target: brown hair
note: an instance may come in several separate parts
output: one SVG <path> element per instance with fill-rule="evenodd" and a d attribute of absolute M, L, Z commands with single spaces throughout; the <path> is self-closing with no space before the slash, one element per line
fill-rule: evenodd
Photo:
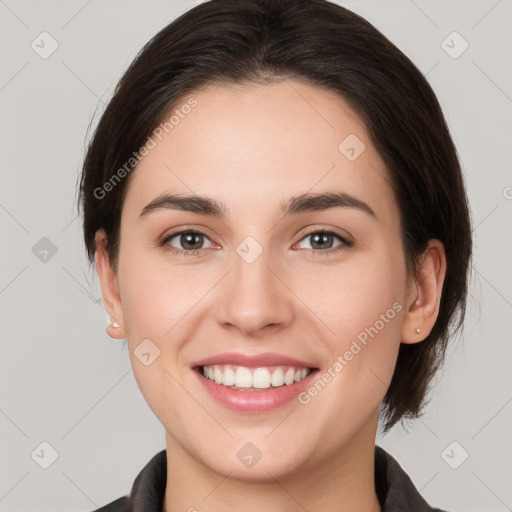
<path fill-rule="evenodd" d="M 131 173 L 138 161 L 132 157 L 176 104 L 188 95 L 206 85 L 265 83 L 293 78 L 336 92 L 349 103 L 365 123 L 373 143 L 387 167 L 401 213 L 404 248 L 409 270 L 413 270 L 429 239 L 438 239 L 445 245 L 447 268 L 438 318 L 429 336 L 421 343 L 401 344 L 394 374 L 383 403 L 384 431 L 403 417 L 420 415 L 431 379 L 442 363 L 448 339 L 461 328 L 464 316 L 472 246 L 470 218 L 462 174 L 456 151 L 436 96 L 423 75 L 405 55 L 371 24 L 351 11 L 327 0 L 210 0 L 187 11 L 165 27 L 144 46 L 122 77 L 98 124 L 85 156 L 80 186 L 80 204 L 82 208 L 85 244 L 90 261 L 94 261 L 94 235 L 99 228 L 105 229 L 108 239 L 107 248 L 115 269 L 117 264 L 121 210 Z"/>

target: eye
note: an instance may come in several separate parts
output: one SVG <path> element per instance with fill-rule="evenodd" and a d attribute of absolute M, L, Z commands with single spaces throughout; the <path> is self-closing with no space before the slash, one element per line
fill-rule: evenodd
<path fill-rule="evenodd" d="M 179 255 L 190 256 L 198 255 L 204 249 L 219 247 L 212 242 L 206 234 L 200 231 L 188 229 L 175 232 L 166 236 L 160 243 L 165 249 Z M 303 241 L 310 240 L 309 247 L 301 248 L 308 251 L 312 251 L 316 254 L 327 255 L 353 245 L 351 241 L 339 234 L 325 229 L 317 229 L 311 231 L 303 237 L 297 245 L 300 245 Z M 204 242 L 210 244 L 205 247 Z"/>
<path fill-rule="evenodd" d="M 204 249 L 213 247 L 213 244 L 209 238 L 202 232 L 193 230 L 183 230 L 167 236 L 160 243 L 173 252 L 188 255 L 195 254 Z M 202 246 L 206 240 L 210 245 L 206 247 Z"/>
<path fill-rule="evenodd" d="M 346 247 L 350 247 L 354 244 L 346 238 L 332 231 L 322 229 L 318 230 L 312 231 L 302 238 L 299 244 L 306 240 L 310 239 L 309 246 L 303 249 L 314 251 L 320 253 L 331 253 Z M 330 251 L 330 249 L 334 249 L 334 251 Z"/>

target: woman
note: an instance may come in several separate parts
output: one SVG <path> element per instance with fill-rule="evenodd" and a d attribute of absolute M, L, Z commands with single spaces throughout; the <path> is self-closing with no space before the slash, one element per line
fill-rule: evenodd
<path fill-rule="evenodd" d="M 325 0 L 211 0 L 186 12 L 151 39 L 125 73 L 103 115 L 87 151 L 81 183 L 84 235 L 89 258 L 95 261 L 109 318 L 108 335 L 128 342 L 134 374 L 145 399 L 166 430 L 166 446 L 137 476 L 130 495 L 99 509 L 103 511 L 254 511 L 264 506 L 268 511 L 432 511 L 398 463 L 374 442 L 380 418 L 385 432 L 400 420 L 420 415 L 429 383 L 442 362 L 447 342 L 463 322 L 471 251 L 471 230 L 464 184 L 456 152 L 438 102 L 430 86 L 410 60 L 368 22 L 348 10 Z"/>

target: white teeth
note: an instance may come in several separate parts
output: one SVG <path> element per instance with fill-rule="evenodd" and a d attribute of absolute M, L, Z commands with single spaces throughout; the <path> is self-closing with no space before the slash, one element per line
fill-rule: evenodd
<path fill-rule="evenodd" d="M 226 368 L 223 374 L 223 380 L 222 384 L 227 385 L 225 386 L 230 386 L 235 384 L 235 375 L 234 371 L 230 368 Z"/>
<path fill-rule="evenodd" d="M 254 388 L 265 389 L 269 388 L 271 384 L 271 377 L 270 373 L 267 369 L 263 368 L 259 368 L 254 371 L 252 378 L 252 385 Z"/>
<path fill-rule="evenodd" d="M 284 374 L 282 369 L 281 368 L 277 368 L 272 374 L 271 378 L 271 382 L 272 386 L 276 387 L 283 386 L 284 384 Z"/>
<path fill-rule="evenodd" d="M 238 367 L 235 374 L 235 386 L 240 388 L 244 387 L 248 388 L 252 387 L 252 375 L 249 369 L 244 367 Z"/>
<path fill-rule="evenodd" d="M 219 368 L 218 367 L 214 367 L 214 377 L 215 381 L 217 384 L 221 384 L 223 381 L 223 375 Z"/>
<path fill-rule="evenodd" d="M 284 377 L 284 381 L 286 385 L 290 385 L 293 384 L 295 375 L 295 372 L 293 368 L 289 368 Z"/>
<path fill-rule="evenodd" d="M 241 366 L 226 365 L 203 366 L 202 372 L 205 377 L 219 384 L 237 389 L 257 389 L 261 390 L 289 385 L 302 380 L 308 376 L 311 370 L 307 368 L 300 368 L 284 366 L 264 368 L 249 368 Z"/>

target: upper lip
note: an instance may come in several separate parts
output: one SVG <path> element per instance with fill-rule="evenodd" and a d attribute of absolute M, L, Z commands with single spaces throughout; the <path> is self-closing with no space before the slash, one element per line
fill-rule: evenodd
<path fill-rule="evenodd" d="M 274 353 L 266 353 L 255 355 L 248 355 L 240 353 L 223 353 L 214 356 L 202 359 L 192 363 L 191 367 L 208 366 L 218 364 L 231 364 L 239 366 L 256 368 L 254 367 L 277 366 L 281 365 L 288 366 L 310 368 L 315 368 L 310 364 L 300 360 L 283 355 Z"/>

